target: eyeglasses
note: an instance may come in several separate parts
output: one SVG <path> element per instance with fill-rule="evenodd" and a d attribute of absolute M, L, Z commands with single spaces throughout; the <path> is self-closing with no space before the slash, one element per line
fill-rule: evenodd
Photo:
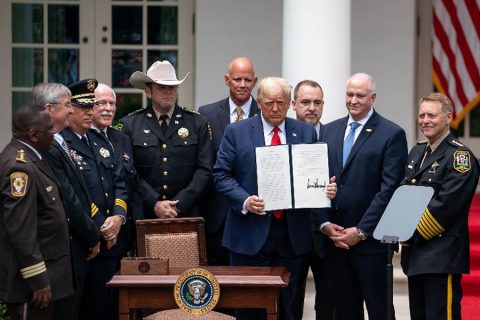
<path fill-rule="evenodd" d="M 116 102 L 114 101 L 101 100 L 94 103 L 97 104 L 95 105 L 102 107 L 106 107 L 108 105 L 113 106 L 111 107 L 116 106 Z"/>

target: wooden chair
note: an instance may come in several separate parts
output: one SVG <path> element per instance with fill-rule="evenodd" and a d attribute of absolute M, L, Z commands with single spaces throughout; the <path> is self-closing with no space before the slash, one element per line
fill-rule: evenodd
<path fill-rule="evenodd" d="M 198 267 L 207 265 L 207 257 L 204 219 L 201 217 L 194 217 L 190 218 L 155 219 L 139 220 L 136 222 L 137 244 L 138 256 L 161 257 L 159 258 L 169 259 L 169 266 L 174 267 Z M 189 320 L 234 320 L 234 317 L 213 311 L 203 315 L 191 315 L 180 309 L 172 309 L 154 313 L 144 318 L 146 320 L 172 320 L 176 319 Z"/>
<path fill-rule="evenodd" d="M 204 218 L 200 217 L 194 217 L 190 218 L 155 219 L 139 220 L 136 222 L 137 244 L 138 256 L 147 256 L 165 258 L 169 258 L 169 265 L 173 267 L 195 267 L 207 265 L 207 259 Z"/>

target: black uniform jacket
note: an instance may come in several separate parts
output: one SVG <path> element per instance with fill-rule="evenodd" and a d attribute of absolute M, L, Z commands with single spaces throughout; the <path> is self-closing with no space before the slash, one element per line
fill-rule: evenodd
<path fill-rule="evenodd" d="M 89 195 L 93 202 L 93 208 L 97 208 L 92 212 L 94 222 L 100 230 L 106 218 L 112 215 L 121 215 L 127 218 L 127 193 L 124 178 L 117 176 L 115 169 L 116 165 L 114 157 L 107 143 L 94 136 L 91 132 L 87 132 L 89 146 L 79 139 L 77 135 L 69 128 L 65 128 L 62 132 L 62 135 L 69 146 L 72 150 L 72 157 L 75 163 L 81 172 L 87 185 Z M 126 250 L 126 245 L 124 242 L 125 237 L 119 235 L 117 243 L 112 249 L 108 250 L 104 247 L 105 243 L 102 239 L 101 244 L 100 256 L 120 256 L 124 254 Z"/>
<path fill-rule="evenodd" d="M 45 160 L 56 176 L 66 213 L 72 240 L 80 242 L 88 255 L 88 249 L 94 246 L 98 243 L 100 236 L 99 232 L 91 217 L 91 203 L 86 184 L 80 172 L 72 160 L 67 153 L 55 139 L 51 148 L 44 156 Z"/>
<path fill-rule="evenodd" d="M 207 119 L 198 113 L 179 106 L 175 106 L 166 134 L 162 133 L 158 120 L 152 107 L 136 111 L 120 120 L 123 125 L 122 129 L 132 140 L 135 165 L 141 179 L 145 191 L 142 193 L 145 218 L 154 218 L 153 209 L 158 200 L 179 200 L 177 207 L 180 212 L 180 216 L 190 216 L 199 215 L 197 205 L 209 182 L 211 176 L 213 163 L 213 155 L 211 139 Z"/>
<path fill-rule="evenodd" d="M 430 186 L 434 188 L 434 194 L 422 216 L 408 247 L 402 247 L 402 258 L 401 262 L 404 272 L 409 276 L 431 273 L 469 273 L 469 248 L 468 215 L 472 198 L 478 182 L 478 163 L 473 153 L 465 146 L 457 141 L 451 133 L 446 137 L 429 157 L 425 159 L 424 164 L 420 167 L 426 148 L 426 142 L 420 143 L 413 147 L 409 155 L 403 184 Z"/>
<path fill-rule="evenodd" d="M 55 175 L 45 162 L 41 161 L 29 147 L 13 139 L 0 154 L 1 200 L 0 233 L 0 300 L 9 303 L 18 303 L 30 301 L 32 291 L 51 286 L 53 301 L 65 297 L 73 293 L 68 228 L 65 213 Z"/>

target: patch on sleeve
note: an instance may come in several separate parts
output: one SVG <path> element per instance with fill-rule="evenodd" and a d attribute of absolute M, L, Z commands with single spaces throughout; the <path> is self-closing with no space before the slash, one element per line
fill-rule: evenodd
<path fill-rule="evenodd" d="M 463 174 L 464 173 L 468 172 L 471 168 L 471 161 L 470 157 L 471 157 L 470 153 L 467 151 L 456 151 L 453 156 L 453 168 L 457 171 Z"/>
<path fill-rule="evenodd" d="M 25 194 L 27 186 L 28 180 L 28 176 L 26 173 L 22 172 L 14 172 L 10 174 L 11 190 L 11 195 L 14 197 L 23 197 Z"/>

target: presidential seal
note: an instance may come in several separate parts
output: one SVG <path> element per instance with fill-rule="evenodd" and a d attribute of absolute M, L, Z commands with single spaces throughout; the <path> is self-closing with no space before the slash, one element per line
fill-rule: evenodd
<path fill-rule="evenodd" d="M 177 280 L 174 287 L 174 297 L 176 302 L 180 309 L 190 314 L 199 315 L 205 314 L 212 310 L 216 305 L 220 296 L 220 287 L 217 280 L 209 271 L 199 268 L 193 268 L 195 269 L 190 269 L 181 274 Z"/>

